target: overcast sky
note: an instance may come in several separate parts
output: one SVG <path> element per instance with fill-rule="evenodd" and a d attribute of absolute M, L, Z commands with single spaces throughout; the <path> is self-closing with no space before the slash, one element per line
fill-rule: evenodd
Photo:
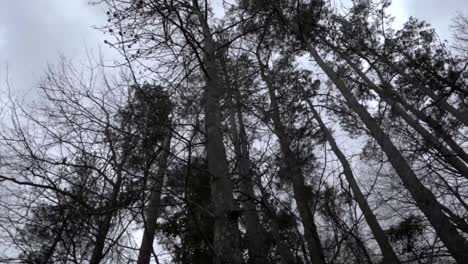
<path fill-rule="evenodd" d="M 105 11 L 88 5 L 86 0 L 3 0 L 4 4 L 0 10 L 0 67 L 1 80 L 0 85 L 4 84 L 6 66 L 7 66 L 12 88 L 16 90 L 28 90 L 35 87 L 47 64 L 56 62 L 60 55 L 79 61 L 85 61 L 87 52 L 99 55 L 100 49 L 105 57 L 111 57 L 113 52 L 103 44 L 104 35 L 93 27 L 103 25 L 106 21 Z"/>
<path fill-rule="evenodd" d="M 411 16 L 425 20 L 431 23 L 443 39 L 449 39 L 450 37 L 449 27 L 454 16 L 459 12 L 468 15 L 468 0 L 394 0 L 390 10 L 396 17 L 399 24 L 403 23 L 409 16 Z"/>
<path fill-rule="evenodd" d="M 35 87 L 47 64 L 56 62 L 60 54 L 78 61 L 85 61 L 87 50 L 96 55 L 101 50 L 105 58 L 111 59 L 116 55 L 103 44 L 104 37 L 101 32 L 94 30 L 93 26 L 103 25 L 106 21 L 104 10 L 87 5 L 88 0 L 4 0 L 0 13 L 0 86 L 3 87 L 6 74 L 5 70 L 7 65 L 12 88 L 17 91 L 27 91 Z M 397 24 L 404 22 L 410 15 L 430 21 L 443 38 L 450 38 L 448 30 L 450 21 L 457 12 L 468 13 L 468 1 L 464 0 L 394 0 L 390 10 L 397 18 Z"/>

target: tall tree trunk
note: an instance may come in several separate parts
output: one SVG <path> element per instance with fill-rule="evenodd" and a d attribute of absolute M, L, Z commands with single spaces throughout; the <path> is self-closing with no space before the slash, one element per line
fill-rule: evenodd
<path fill-rule="evenodd" d="M 278 222 L 278 216 L 275 210 L 268 200 L 264 188 L 261 188 L 261 198 L 263 210 L 270 220 L 270 231 L 275 242 L 277 248 L 277 252 L 281 259 L 281 264 L 294 264 L 299 263 L 291 250 L 291 247 L 285 244 L 279 232 L 279 228 L 280 224 Z"/>
<path fill-rule="evenodd" d="M 62 235 L 65 228 L 63 224 L 62 224 L 59 229 L 52 243 L 49 247 L 45 252 L 41 258 L 40 262 L 37 264 L 47 264 L 51 263 L 51 260 L 58 244 L 62 239 Z"/>
<path fill-rule="evenodd" d="M 444 96 L 437 95 L 429 88 L 428 88 L 423 84 L 415 82 L 413 78 L 402 70 L 402 69 L 396 66 L 392 62 L 385 59 L 379 53 L 373 52 L 376 56 L 386 62 L 389 67 L 394 71 L 402 76 L 405 80 L 409 82 L 415 87 L 421 91 L 426 95 L 432 99 L 437 107 L 449 113 L 454 117 L 461 122 L 466 126 L 468 126 L 468 112 L 456 108 L 452 105 L 447 102 Z"/>
<path fill-rule="evenodd" d="M 334 47 L 332 47 L 336 53 L 348 63 L 351 67 L 365 82 L 373 90 L 394 109 L 395 113 L 399 115 L 411 126 L 419 133 L 423 136 L 423 138 L 442 154 L 443 158 L 456 169 L 465 177 L 468 177 L 468 167 L 461 161 L 457 157 L 457 156 L 468 162 L 468 155 L 437 122 L 412 106 L 391 88 L 391 84 L 385 83 L 381 88 L 377 85 L 363 72 L 359 68 L 349 57 L 339 51 Z M 438 135 L 454 152 L 454 153 L 448 149 L 435 137 L 406 112 L 399 104 L 400 104 L 407 109 L 418 118 L 427 123 Z M 379 70 L 374 67 L 372 68 L 376 71 L 382 81 L 384 81 Z"/>
<path fill-rule="evenodd" d="M 290 147 L 290 140 L 280 118 L 280 114 L 274 91 L 274 87 L 266 72 L 266 67 L 261 60 L 260 55 L 257 53 L 257 57 L 260 68 L 260 73 L 263 80 L 266 84 L 269 92 L 272 110 L 272 118 L 274 125 L 274 131 L 279 140 L 281 152 L 287 168 L 290 176 L 291 174 L 294 196 L 302 223 L 304 227 L 304 234 L 308 247 L 311 260 L 313 264 L 321 264 L 326 262 L 316 226 L 312 209 L 312 201 L 309 200 L 309 193 L 305 185 L 305 180 L 295 154 Z"/>
<path fill-rule="evenodd" d="M 217 75 L 215 63 L 212 59 L 206 59 L 206 69 L 210 75 L 207 79 L 207 86 L 205 92 L 205 126 L 208 169 L 212 176 L 212 195 L 215 219 L 214 234 L 214 247 L 217 258 L 216 263 L 229 263 L 238 264 L 242 263 L 239 240 L 238 220 L 236 217 L 232 217 L 235 210 L 233 200 L 233 190 L 232 183 L 229 177 L 229 173 L 221 126 L 221 111 L 219 103 L 221 88 L 221 81 Z"/>
<path fill-rule="evenodd" d="M 203 45 L 204 51 L 204 69 L 206 82 L 205 95 L 205 122 L 206 146 L 208 165 L 208 169 L 212 177 L 212 197 L 215 217 L 213 242 L 214 246 L 216 264 L 240 264 L 243 262 L 240 247 L 240 235 L 238 227 L 238 221 L 233 202 L 233 187 L 229 176 L 229 172 L 226 154 L 223 139 L 221 110 L 219 101 L 221 98 L 225 89 L 222 79 L 219 73 L 216 61 L 216 53 L 217 47 L 213 39 L 205 16 L 198 4 L 197 0 L 192 0 L 193 7 L 203 31 L 204 37 Z"/>
<path fill-rule="evenodd" d="M 151 259 L 151 254 L 153 251 L 154 236 L 156 231 L 157 223 L 161 210 L 161 194 L 168 165 L 168 159 L 170 151 L 171 131 L 168 127 L 164 137 L 162 145 L 162 150 L 158 162 L 158 169 L 157 174 L 153 177 L 149 204 L 145 212 L 144 218 L 144 223 L 145 223 L 143 236 L 139 251 L 137 263 L 140 264 L 149 264 Z"/>
<path fill-rule="evenodd" d="M 425 215 L 451 254 L 459 264 L 468 262 L 468 246 L 467 242 L 458 232 L 455 226 L 451 223 L 449 218 L 443 212 L 443 207 L 436 199 L 433 193 L 421 183 L 403 156 L 384 132 L 373 117 L 369 113 L 366 108 L 359 103 L 352 93 L 338 75 L 321 57 L 312 45 L 308 44 L 309 53 L 323 71 L 339 90 L 346 100 L 349 106 L 360 118 L 368 129 L 371 135 L 381 147 L 405 186 L 409 191 L 418 206 Z"/>
<path fill-rule="evenodd" d="M 352 191 L 355 199 L 363 213 L 364 216 L 376 240 L 383 255 L 383 264 L 391 264 L 400 263 L 392 247 L 372 210 L 366 200 L 355 178 L 354 174 L 348 161 L 345 156 L 336 143 L 334 138 L 329 129 L 328 129 L 313 105 L 309 98 L 305 98 L 306 101 L 310 109 L 318 123 L 320 128 L 334 153 L 339 160 L 343 168 L 343 172 Z"/>
<path fill-rule="evenodd" d="M 272 235 L 277 247 L 278 254 L 280 255 L 281 261 L 282 264 L 291 264 L 298 263 L 296 259 L 288 246 L 284 244 L 283 240 L 280 235 L 278 230 L 279 230 L 277 218 L 276 214 L 271 217 L 271 227 L 270 225 Z"/>
<path fill-rule="evenodd" d="M 255 195 L 253 187 L 254 180 L 251 171 L 251 167 L 248 148 L 248 142 L 239 101 L 239 95 L 236 99 L 237 103 L 235 108 L 233 101 L 232 94 L 235 93 L 237 95 L 236 91 L 231 91 L 232 87 L 229 91 L 229 118 L 234 149 L 235 154 L 238 165 L 237 169 L 240 177 L 240 190 L 243 195 L 243 215 L 245 220 L 246 236 L 249 258 L 249 263 L 256 264 L 268 263 L 267 253 L 268 250 L 265 246 L 265 232 L 261 224 L 255 202 Z M 235 113 L 237 113 L 237 117 L 239 126 L 237 126 Z"/>
<path fill-rule="evenodd" d="M 126 136 L 123 143 L 121 160 L 118 161 L 117 155 L 118 157 L 117 151 L 114 147 L 114 142 L 110 133 L 110 131 L 106 131 L 106 135 L 109 141 L 110 147 L 112 154 L 112 160 L 115 167 L 116 177 L 116 181 L 112 188 L 112 192 L 109 198 L 108 206 L 105 206 L 104 210 L 105 210 L 103 218 L 98 220 L 98 232 L 89 264 L 99 264 L 104 257 L 105 256 L 104 249 L 107 236 L 111 227 L 111 222 L 118 206 L 118 200 L 123 182 L 123 174 L 124 166 L 127 164 L 127 160 L 133 148 L 130 144 L 130 139 Z M 129 131 L 129 124 L 125 124 L 125 131 Z"/>
<path fill-rule="evenodd" d="M 416 117 L 429 125 L 434 131 L 461 159 L 468 163 L 468 154 L 459 144 L 455 142 L 451 136 L 436 120 L 417 109 L 406 101 L 398 92 L 393 89 L 391 84 L 385 80 L 382 73 L 375 64 L 375 63 L 360 52 L 356 50 L 352 50 L 356 55 L 365 60 L 376 73 L 379 78 L 384 85 L 380 87 L 380 94 L 386 94 L 381 98 L 386 98 L 392 100 L 394 100 L 399 103 Z M 335 46 L 323 38 L 323 41 L 331 48 L 342 58 L 362 77 L 363 73 L 356 64 L 351 61 L 348 56 L 339 51 Z M 370 79 L 364 74 L 364 81 L 369 84 Z M 392 65 L 393 69 L 402 74 L 406 74 Z M 413 84 L 415 89 L 420 89 L 420 84 Z M 371 80 L 371 89 L 374 85 Z M 409 78 L 407 74 L 405 78 Z M 423 89 L 428 89 L 424 87 Z"/>
<path fill-rule="evenodd" d="M 111 222 L 118 204 L 118 198 L 123 179 L 122 176 L 122 167 L 119 167 L 117 175 L 117 179 L 115 185 L 113 186 L 113 190 L 110 199 L 109 206 L 105 208 L 109 212 L 106 212 L 102 220 L 99 220 L 98 229 L 98 233 L 97 233 L 91 258 L 89 264 L 99 264 L 104 257 L 104 252 L 105 242 L 111 226 Z"/>

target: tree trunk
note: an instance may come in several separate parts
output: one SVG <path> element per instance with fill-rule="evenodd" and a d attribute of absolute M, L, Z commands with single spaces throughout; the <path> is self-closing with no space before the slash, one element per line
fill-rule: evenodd
<path fill-rule="evenodd" d="M 238 264 L 242 263 L 239 245 L 239 234 L 237 218 L 233 217 L 234 213 L 233 194 L 232 184 L 230 179 L 221 126 L 221 111 L 219 103 L 221 86 L 221 81 L 217 75 L 214 60 L 206 59 L 206 69 L 210 75 L 207 79 L 207 85 L 205 93 L 205 123 L 206 143 L 208 166 L 209 171 L 212 176 L 212 194 L 215 218 L 214 245 L 215 253 L 219 259 L 215 263 L 228 263 Z"/>
<path fill-rule="evenodd" d="M 51 263 L 51 260 L 58 244 L 62 239 L 62 235 L 65 228 L 63 224 L 62 224 L 57 233 L 52 243 L 41 258 L 39 264 L 47 264 Z"/>
<path fill-rule="evenodd" d="M 95 241 L 93 250 L 89 264 L 99 264 L 105 255 L 104 251 L 105 243 L 108 234 L 111 227 L 111 222 L 115 212 L 118 206 L 118 200 L 121 189 L 123 182 L 123 169 L 126 164 L 127 159 L 131 152 L 133 148 L 130 144 L 129 138 L 124 138 L 124 143 L 123 143 L 121 160 L 117 162 L 117 151 L 113 148 L 115 147 L 113 143 L 112 138 L 109 133 L 109 131 L 106 131 L 106 135 L 110 141 L 110 149 L 112 153 L 112 160 L 114 164 L 115 168 L 116 175 L 116 179 L 115 183 L 112 188 L 112 192 L 109 198 L 108 206 L 105 206 L 104 210 L 106 210 L 103 219 L 99 219 L 98 230 Z"/>
<path fill-rule="evenodd" d="M 308 45 L 310 54 L 338 89 L 344 97 L 352 110 L 357 113 L 369 131 L 371 135 L 381 147 L 405 186 L 409 191 L 418 206 L 425 215 L 457 263 L 464 263 L 468 262 L 468 245 L 466 240 L 459 234 L 457 229 L 443 212 L 443 207 L 436 199 L 432 192 L 421 183 L 403 156 L 380 127 L 374 118 L 370 115 L 365 107 L 361 105 L 337 74 L 321 57 L 312 45 Z"/>
<path fill-rule="evenodd" d="M 279 253 L 281 259 L 281 263 L 284 264 L 291 264 L 298 263 L 296 260 L 289 247 L 286 246 L 283 242 L 278 230 L 278 225 L 277 221 L 276 216 L 272 216 L 271 221 L 271 232 L 276 244 L 278 253 Z"/>
<path fill-rule="evenodd" d="M 251 166 L 249 156 L 247 135 L 244 127 L 243 118 L 239 103 L 239 96 L 237 96 L 237 106 L 234 108 L 232 94 L 237 92 L 229 90 L 229 108 L 230 113 L 229 118 L 231 129 L 232 138 L 236 159 L 238 163 L 238 171 L 240 178 L 240 190 L 245 200 L 243 203 L 243 215 L 245 220 L 246 236 L 249 258 L 249 263 L 256 264 L 268 263 L 267 252 L 268 249 L 265 246 L 265 231 L 261 225 L 255 202 L 255 195 L 253 187 L 253 177 L 251 173 Z M 239 125 L 238 128 L 234 111 L 236 112 Z"/>
<path fill-rule="evenodd" d="M 313 202 L 309 201 L 308 192 L 305 186 L 305 180 L 302 173 L 302 169 L 298 165 L 299 163 L 290 147 L 290 140 L 280 118 L 280 115 L 278 106 L 274 92 L 274 87 L 266 73 L 266 67 L 262 62 L 258 54 L 257 54 L 260 70 L 261 77 L 266 84 L 269 92 L 272 110 L 272 118 L 274 125 L 274 131 L 279 139 L 280 147 L 288 172 L 292 179 L 294 196 L 302 223 L 304 228 L 304 234 L 308 247 L 311 260 L 313 264 L 321 264 L 326 262 L 316 226 L 315 224 L 313 212 L 311 210 Z"/>
<path fill-rule="evenodd" d="M 364 217 L 372 232 L 383 255 L 383 264 L 400 263 L 392 247 L 372 210 L 366 200 L 355 178 L 354 174 L 348 161 L 345 156 L 339 148 L 333 136 L 322 120 L 319 114 L 315 109 L 309 98 L 305 98 L 308 105 L 319 125 L 332 150 L 340 162 L 343 168 L 343 172 L 352 191 L 355 199 L 363 213 Z"/>
<path fill-rule="evenodd" d="M 391 62 L 387 61 L 380 55 L 375 52 L 373 53 L 381 59 L 387 62 L 387 64 L 391 69 L 399 74 L 410 83 L 429 97 L 434 101 L 436 106 L 441 109 L 449 113 L 454 117 L 461 122 L 466 126 L 468 126 L 468 112 L 460 110 L 456 108 L 447 102 L 443 96 L 436 95 L 432 90 L 428 88 L 423 84 L 415 83 L 413 78 L 406 73 L 401 69 L 397 67 Z"/>
<path fill-rule="evenodd" d="M 161 210 L 161 193 L 164 182 L 164 178 L 166 174 L 168 163 L 168 157 L 170 152 L 171 132 L 169 128 L 168 128 L 163 140 L 162 147 L 162 151 L 158 161 L 158 172 L 152 180 L 152 185 L 149 203 L 145 213 L 144 225 L 144 231 L 137 262 L 139 264 L 149 264 L 151 259 L 151 254 L 153 251 L 153 247 L 154 237 L 157 225 L 157 220 L 159 217 Z"/>
<path fill-rule="evenodd" d="M 277 252 L 280 257 L 282 264 L 294 264 L 299 263 L 290 248 L 284 242 L 279 232 L 278 216 L 275 210 L 270 203 L 265 197 L 267 197 L 263 188 L 261 188 L 261 198 L 264 212 L 270 220 L 270 230 L 273 238 L 276 244 Z"/>
<path fill-rule="evenodd" d="M 121 167 L 119 169 L 118 176 L 111 195 L 109 205 L 106 209 L 110 212 L 106 212 L 103 219 L 99 221 L 98 229 L 98 233 L 97 233 L 91 258 L 89 264 L 99 264 L 104 257 L 103 253 L 106 239 L 111 226 L 111 222 L 118 203 L 118 197 L 122 183 Z"/>
<path fill-rule="evenodd" d="M 193 0 L 194 11 L 198 17 L 204 36 L 203 46 L 204 50 L 204 69 L 206 82 L 205 95 L 205 126 L 208 169 L 212 177 L 212 198 L 215 218 L 213 244 L 214 244 L 215 264 L 240 264 L 243 262 L 240 247 L 240 236 L 238 225 L 237 213 L 234 207 L 233 198 L 233 190 L 232 183 L 229 177 L 229 172 L 226 154 L 223 139 L 221 110 L 219 101 L 225 89 L 222 79 L 219 75 L 216 59 L 216 52 L 217 48 L 213 39 L 205 17 L 196 0 Z"/>
<path fill-rule="evenodd" d="M 421 134 L 426 141 L 432 145 L 434 149 L 438 150 L 447 162 L 460 172 L 463 176 L 468 178 L 468 167 L 463 162 L 459 160 L 457 156 L 468 162 L 468 155 L 452 138 L 449 134 L 444 131 L 437 122 L 409 104 L 397 93 L 391 89 L 390 84 L 385 83 L 383 87 L 378 86 L 371 80 L 345 55 L 332 47 L 351 67 L 369 86 L 372 89 L 384 100 L 390 105 L 391 105 L 396 114 L 400 115 L 403 119 L 419 133 Z M 406 112 L 398 103 L 407 109 L 418 118 L 428 123 L 441 138 L 441 139 L 445 141 L 455 153 L 446 148 L 439 140 L 428 131 Z"/>
<path fill-rule="evenodd" d="M 352 51 L 361 58 L 365 60 L 376 73 L 381 81 L 384 85 L 380 88 L 380 92 L 386 95 L 381 97 L 385 99 L 387 97 L 391 100 L 395 100 L 419 119 L 427 123 L 442 140 L 463 160 L 468 164 L 468 155 L 464 149 L 460 147 L 460 145 L 454 141 L 450 134 L 446 132 L 444 128 L 436 120 L 417 109 L 410 104 L 396 91 L 392 89 L 392 85 L 384 80 L 382 72 L 375 66 L 375 63 L 370 60 L 363 54 L 356 50 Z M 324 40 L 330 48 L 331 48 L 342 58 L 362 77 L 363 73 L 349 58 L 341 52 L 333 45 L 327 41 Z M 370 79 L 364 74 L 364 81 L 369 84 Z M 395 70 L 402 74 L 406 74 L 392 65 L 391 66 Z M 415 84 L 415 89 L 420 89 L 419 84 Z M 370 83 L 371 87 L 375 84 L 371 81 Z M 424 86 L 423 89 L 427 89 Z M 406 75 L 407 78 L 410 78 Z"/>

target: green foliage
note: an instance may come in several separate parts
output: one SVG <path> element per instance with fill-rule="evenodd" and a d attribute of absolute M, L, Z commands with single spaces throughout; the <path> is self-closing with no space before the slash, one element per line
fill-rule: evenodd
<path fill-rule="evenodd" d="M 406 217 L 399 223 L 390 227 L 386 232 L 386 233 L 393 242 L 404 243 L 405 245 L 405 251 L 408 253 L 412 252 L 418 239 L 423 233 L 424 229 L 423 218 L 417 215 L 410 215 Z"/>
<path fill-rule="evenodd" d="M 170 173 L 171 180 L 168 183 L 168 188 L 174 188 L 174 191 L 180 192 L 181 194 L 186 193 L 186 204 L 179 210 L 168 215 L 160 226 L 160 234 L 164 240 L 173 241 L 165 245 L 170 248 L 173 244 L 174 259 L 174 263 L 186 264 L 193 263 L 197 264 L 212 263 L 213 258 L 212 249 L 214 220 L 209 212 L 211 211 L 211 187 L 210 176 L 206 171 L 206 167 L 205 162 L 201 159 L 195 158 L 190 167 L 186 165 L 178 166 Z M 183 189 L 179 188 L 184 185 Z"/>

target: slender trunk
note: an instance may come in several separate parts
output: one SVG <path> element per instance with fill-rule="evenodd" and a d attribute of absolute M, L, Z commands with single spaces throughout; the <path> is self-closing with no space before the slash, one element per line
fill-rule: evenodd
<path fill-rule="evenodd" d="M 205 94 L 205 122 L 206 146 L 208 165 L 208 169 L 212 177 L 212 198 L 215 218 L 213 244 L 214 244 L 215 264 L 240 264 L 243 262 L 240 247 L 240 235 L 238 227 L 238 220 L 235 213 L 232 182 L 229 177 L 229 172 L 226 154 L 223 139 L 221 110 L 219 101 L 222 96 L 224 90 L 222 78 L 220 77 L 216 61 L 216 45 L 213 39 L 208 25 L 203 13 L 196 0 L 192 1 L 195 13 L 196 13 L 204 35 L 204 67 L 206 83 Z"/>
<path fill-rule="evenodd" d="M 409 191 L 418 206 L 425 215 L 455 260 L 459 263 L 466 263 L 468 260 L 468 246 L 467 242 L 458 232 L 455 226 L 451 223 L 449 218 L 443 212 L 443 207 L 436 199 L 433 193 L 421 183 L 401 153 L 395 146 L 390 139 L 379 126 L 375 119 L 369 113 L 365 107 L 361 105 L 337 74 L 321 57 L 312 45 L 309 44 L 309 51 L 311 56 L 343 95 L 351 109 L 357 113 L 369 131 L 371 135 L 381 147 L 405 186 Z"/>
<path fill-rule="evenodd" d="M 322 120 L 319 114 L 315 109 L 310 99 L 306 98 L 306 101 L 309 107 L 320 127 L 333 152 L 339 160 L 343 168 L 343 172 L 352 191 L 355 199 L 363 213 L 364 217 L 372 232 L 383 255 L 383 264 L 400 263 L 393 249 L 377 219 L 369 205 L 356 180 L 354 174 L 348 161 L 338 146 L 333 136 Z"/>
<path fill-rule="evenodd" d="M 211 176 L 207 172 L 203 159 L 197 159 L 187 165 L 187 174 L 189 175 L 186 181 L 186 199 L 188 202 L 186 216 L 190 218 L 188 222 L 188 233 L 182 239 L 186 245 L 183 245 L 183 255 L 181 263 L 194 264 L 214 264 L 213 246 L 213 228 L 214 220 L 210 214 L 210 208 L 212 203 L 211 194 Z"/>
<path fill-rule="evenodd" d="M 103 209 L 107 210 L 104 215 L 103 220 L 99 219 L 98 230 L 95 241 L 93 250 L 89 264 L 99 264 L 104 257 L 104 249 L 107 236 L 111 227 L 111 222 L 115 212 L 118 206 L 118 200 L 121 189 L 123 182 L 123 170 L 127 160 L 133 148 L 130 146 L 130 142 L 129 138 L 124 138 L 124 141 L 122 149 L 123 153 L 120 161 L 117 161 L 117 155 L 116 151 L 114 147 L 113 141 L 110 141 L 110 148 L 112 153 L 112 160 L 115 166 L 116 178 L 115 183 L 112 188 L 112 192 L 109 198 L 109 204 Z M 110 134 L 107 134 L 109 140 L 111 140 Z M 128 124 L 126 124 L 126 130 L 128 130 Z"/>
<path fill-rule="evenodd" d="M 272 110 L 272 118 L 274 125 L 274 129 L 275 133 L 279 139 L 280 147 L 289 175 L 291 175 L 293 188 L 294 196 L 302 223 L 304 228 L 304 234 L 308 247 L 311 260 L 313 264 L 321 264 L 326 262 L 316 226 L 313 213 L 311 209 L 313 203 L 309 199 L 308 191 L 305 186 L 305 180 L 295 154 L 290 147 L 290 140 L 280 118 L 279 110 L 274 91 L 274 87 L 266 73 L 266 68 L 258 54 L 257 54 L 260 70 L 261 77 L 266 84 L 269 92 Z"/>
<path fill-rule="evenodd" d="M 431 89 L 420 83 L 414 81 L 414 79 L 402 69 L 397 66 L 392 62 L 382 55 L 375 51 L 371 51 L 379 60 L 380 62 L 384 62 L 392 70 L 400 75 L 407 81 L 412 84 L 415 88 L 423 92 L 424 94 L 432 99 L 437 107 L 449 113 L 454 117 L 461 122 L 466 126 L 468 126 L 468 111 L 466 110 L 464 111 L 456 108 L 446 101 L 445 96 L 441 96 L 434 93 Z M 354 49 L 353 51 L 362 58 L 367 59 L 362 53 Z"/>
<path fill-rule="evenodd" d="M 305 264 L 311 264 L 310 260 L 307 257 L 307 253 L 306 244 L 302 236 L 299 236 L 298 238 L 299 240 L 298 244 L 299 242 L 300 250 L 302 251 L 304 258 L 303 257 L 304 263 Z M 297 227 L 297 224 L 296 226 L 296 230 L 299 234 L 300 232 Z"/>
<path fill-rule="evenodd" d="M 234 107 L 232 96 L 232 91 L 228 98 L 230 111 L 229 119 L 232 133 L 232 138 L 236 159 L 238 163 L 238 171 L 240 178 L 240 190 L 244 197 L 243 207 L 243 215 L 245 220 L 246 236 L 249 258 L 249 263 L 254 264 L 268 263 L 267 252 L 268 249 L 265 246 L 265 236 L 263 228 L 261 225 L 255 202 L 255 195 L 253 187 L 253 178 L 250 170 L 251 166 L 249 158 L 248 143 L 239 102 L 237 103 L 237 107 Z M 236 111 L 239 124 L 238 128 L 234 111 Z"/>
<path fill-rule="evenodd" d="M 384 100 L 390 105 L 391 105 L 396 114 L 400 115 L 403 119 L 419 133 L 423 136 L 424 139 L 440 152 L 444 159 L 462 174 L 463 176 L 468 178 L 468 166 L 457 158 L 459 157 L 468 162 L 468 155 L 452 138 L 437 122 L 409 104 L 387 84 L 382 87 L 378 86 L 371 80 L 344 54 L 334 49 L 366 83 L 372 89 Z M 434 130 L 447 144 L 454 152 L 454 153 L 447 148 L 435 137 L 406 112 L 398 103 L 407 109 L 418 118 L 429 124 Z"/>
<path fill-rule="evenodd" d="M 280 235 L 278 229 L 278 225 L 277 221 L 276 216 L 272 216 L 271 221 L 271 227 L 270 225 L 272 235 L 277 247 L 277 250 L 280 256 L 282 264 L 292 264 L 297 263 L 296 259 L 292 253 L 290 249 L 290 247 L 288 247 L 284 244 L 283 240 Z"/>
<path fill-rule="evenodd" d="M 113 190 L 110 198 L 109 207 L 105 209 L 110 210 L 105 215 L 103 219 L 99 221 L 98 229 L 98 233 L 97 233 L 91 258 L 89 264 L 99 264 L 104 257 L 103 253 L 106 239 L 111 226 L 111 222 L 118 203 L 118 197 L 122 183 L 123 178 L 122 177 L 120 167 L 119 171 L 115 185 L 113 186 Z"/>
<path fill-rule="evenodd" d="M 154 237 L 157 226 L 157 220 L 159 217 L 161 210 L 161 193 L 164 182 L 164 178 L 166 174 L 168 163 L 168 159 L 170 151 L 171 133 L 170 129 L 168 129 L 164 137 L 162 145 L 162 151 L 158 161 L 158 172 L 152 180 L 152 185 L 149 204 L 146 210 L 144 222 L 145 224 L 144 231 L 137 262 L 139 264 L 149 264 L 151 259 L 151 254 L 153 251 L 153 245 Z"/>
<path fill-rule="evenodd" d="M 291 247 L 286 245 L 279 232 L 279 228 L 278 217 L 275 210 L 268 200 L 264 197 L 267 197 L 263 188 L 261 188 L 261 197 L 264 213 L 268 215 L 268 219 L 270 219 L 270 230 L 277 247 L 277 253 L 279 254 L 282 264 L 294 264 L 299 263 L 291 250 Z"/>
<path fill-rule="evenodd" d="M 437 107 L 449 113 L 454 117 L 461 122 L 466 126 L 468 126 L 468 112 L 457 109 L 446 101 L 444 96 L 436 95 L 432 90 L 428 88 L 423 84 L 415 83 L 414 79 L 406 73 L 401 69 L 392 63 L 387 61 L 387 65 L 394 71 L 401 75 L 405 79 L 422 92 L 432 99 Z M 379 58 L 383 58 L 379 54 L 375 53 Z"/>
<path fill-rule="evenodd" d="M 351 229 L 348 232 L 348 236 L 351 236 L 354 240 L 354 244 L 352 241 L 350 247 L 353 251 L 355 251 L 354 255 L 358 261 L 364 263 L 372 264 L 374 263 L 364 243 L 358 235 L 353 233 Z M 390 261 L 384 256 L 381 263 L 384 264 L 391 263 L 395 263 L 394 261 L 390 260 Z M 355 250 L 352 249 L 355 247 Z"/>
<path fill-rule="evenodd" d="M 432 91 L 428 88 L 423 85 L 419 84 L 414 85 L 432 99 L 435 103 L 435 105 L 449 113 L 461 122 L 466 126 L 468 126 L 468 113 L 467 111 L 463 111 L 456 108 L 445 100 L 444 96 L 441 96 L 437 95 Z M 404 76 L 407 80 L 412 80 L 408 75 L 403 73 Z"/>
<path fill-rule="evenodd" d="M 64 225 L 62 224 L 57 233 L 55 236 L 54 240 L 50 246 L 43 255 L 39 264 L 47 264 L 51 263 L 51 259 L 53 255 L 58 244 L 62 238 L 62 234 L 64 230 Z"/>
<path fill-rule="evenodd" d="M 392 99 L 396 101 L 409 111 L 415 116 L 419 119 L 427 123 L 442 140 L 463 160 L 468 163 L 468 155 L 464 149 L 457 143 L 453 139 L 450 134 L 446 132 L 442 125 L 432 118 L 421 111 L 417 109 L 410 104 L 396 91 L 392 89 L 392 85 L 385 80 L 381 71 L 376 67 L 374 62 L 370 61 L 365 55 L 358 51 L 353 50 L 359 57 L 365 60 L 376 73 L 383 84 L 381 93 L 386 94 L 384 98 Z M 329 41 L 324 40 L 330 48 L 331 48 L 342 58 L 361 76 L 362 72 L 349 58 L 339 51 L 335 46 L 328 42 Z M 419 89 L 419 85 L 416 85 L 415 89 Z M 367 83 L 369 82 L 364 79 Z"/>

